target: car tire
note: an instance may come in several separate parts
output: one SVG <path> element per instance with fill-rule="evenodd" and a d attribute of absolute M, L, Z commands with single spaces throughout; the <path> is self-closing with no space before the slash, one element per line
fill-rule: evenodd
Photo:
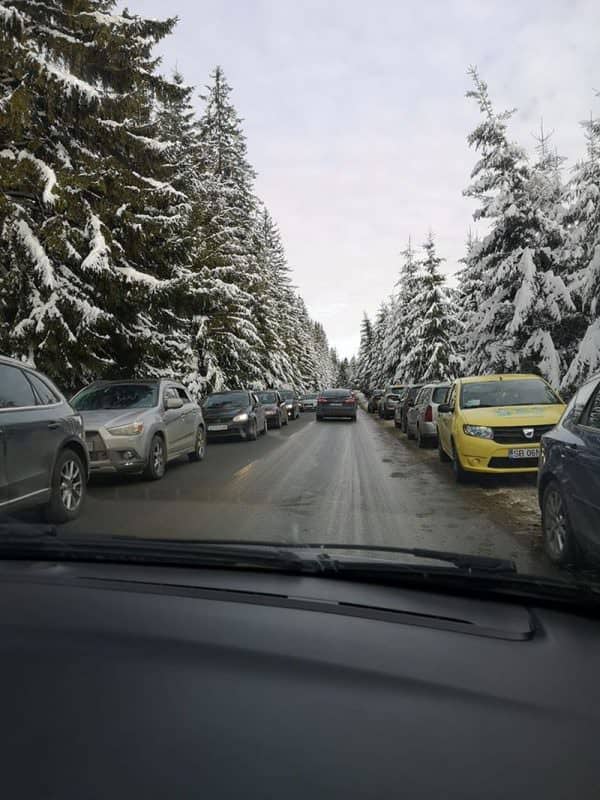
<path fill-rule="evenodd" d="M 420 427 L 421 426 L 417 425 L 416 439 L 417 445 L 420 449 L 425 449 L 427 444 L 426 439 L 422 436 Z"/>
<path fill-rule="evenodd" d="M 56 461 L 52 477 L 50 499 L 45 508 L 45 517 L 48 522 L 57 523 L 63 523 L 75 520 L 79 515 L 86 495 L 86 479 L 85 468 L 79 455 L 73 449 L 66 448 L 59 453 Z"/>
<path fill-rule="evenodd" d="M 561 490 L 557 481 L 551 480 L 545 488 L 542 499 L 542 527 L 544 542 L 544 550 L 551 561 L 558 566 L 574 565 L 577 560 L 577 545 L 568 516 L 567 507 Z"/>
<path fill-rule="evenodd" d="M 275 424 L 275 428 L 277 429 L 281 429 L 283 425 L 281 415 L 278 415 L 277 420 Z"/>
<path fill-rule="evenodd" d="M 406 426 L 406 431 L 407 439 L 411 440 L 415 438 L 415 437 L 410 428 L 408 424 L 408 422 Z"/>
<path fill-rule="evenodd" d="M 248 430 L 247 439 L 249 441 L 256 441 L 258 437 L 258 432 L 256 420 L 255 419 L 250 422 Z"/>
<path fill-rule="evenodd" d="M 447 463 L 451 461 L 450 457 L 447 454 L 443 448 L 439 436 L 438 437 L 438 456 L 441 463 Z"/>
<path fill-rule="evenodd" d="M 264 424 L 261 434 L 264 436 L 267 434 L 268 428 L 268 423 L 265 417 Z"/>
<path fill-rule="evenodd" d="M 457 483 L 467 483 L 470 477 L 469 473 L 465 470 L 460 462 L 460 457 L 455 448 L 454 442 L 452 442 L 452 466 L 455 479 Z"/>
<path fill-rule="evenodd" d="M 147 480 L 154 481 L 162 479 L 166 470 L 166 459 L 165 444 L 163 439 L 160 435 L 155 434 L 151 441 L 147 463 L 142 476 Z"/>
<path fill-rule="evenodd" d="M 287 426 L 289 421 L 288 418 L 287 413 L 286 411 L 284 418 L 283 426 Z"/>
<path fill-rule="evenodd" d="M 206 434 L 203 427 L 199 425 L 196 434 L 194 450 L 189 453 L 188 457 L 191 462 L 200 462 L 204 460 L 206 453 Z"/>
<path fill-rule="evenodd" d="M 401 420 L 401 429 L 404 434 L 407 434 L 407 421 L 403 414 Z"/>
<path fill-rule="evenodd" d="M 352 420 L 355 424 L 357 421 L 357 416 L 356 414 L 352 417 Z"/>

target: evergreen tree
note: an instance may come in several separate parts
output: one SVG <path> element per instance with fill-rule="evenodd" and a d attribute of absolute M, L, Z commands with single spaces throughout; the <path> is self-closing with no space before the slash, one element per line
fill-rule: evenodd
<path fill-rule="evenodd" d="M 350 383 L 350 367 L 348 358 L 343 358 L 338 365 L 337 373 L 335 379 L 335 386 L 343 388 L 349 387 Z"/>
<path fill-rule="evenodd" d="M 474 68 L 470 73 L 475 87 L 466 94 L 478 103 L 483 119 L 468 138 L 469 144 L 481 154 L 472 174 L 473 181 L 466 194 L 479 200 L 480 206 L 474 218 L 487 220 L 492 228 L 470 258 L 474 271 L 482 277 L 475 303 L 476 308 L 467 328 L 467 369 L 472 372 L 534 371 L 542 374 L 555 386 L 559 385 L 562 369 L 561 358 L 554 337 L 565 313 L 573 310 L 573 303 L 556 263 L 556 226 L 542 197 L 537 194 L 539 182 L 529 166 L 524 150 L 507 138 L 507 121 L 513 112 L 495 113 L 489 98 L 487 87 Z"/>
<path fill-rule="evenodd" d="M 359 351 L 356 368 L 355 379 L 361 390 L 368 391 L 372 386 L 373 337 L 373 326 L 368 316 L 364 312 L 361 326 Z"/>
<path fill-rule="evenodd" d="M 407 354 L 414 344 L 414 325 L 413 302 L 415 296 L 419 289 L 419 266 L 410 236 L 406 248 L 401 254 L 404 260 L 397 285 L 398 293 L 390 299 L 389 320 L 384 342 L 385 356 L 385 373 L 396 381 L 403 380 L 402 369 L 402 364 Z"/>
<path fill-rule="evenodd" d="M 105 0 L 80 0 L 76 9 L 59 0 L 38 3 L 31 0 L 16 0 L 0 13 L 0 235 L 3 245 L 0 251 L 0 346 L 4 352 L 31 360 L 68 390 L 94 377 L 161 372 L 167 363 L 169 331 L 160 309 L 169 304 L 173 283 L 178 281 L 182 264 L 172 246 L 174 232 L 180 229 L 185 198 L 168 183 L 169 172 L 164 162 L 165 143 L 156 136 L 153 99 L 179 95 L 180 88 L 157 75 L 152 49 L 172 28 L 174 20 L 147 20 L 137 16 L 110 13 L 115 3 Z"/>
<path fill-rule="evenodd" d="M 379 307 L 375 319 L 373 334 L 373 348 L 372 375 L 373 385 L 377 387 L 382 387 L 389 383 L 392 377 L 388 372 L 386 366 L 385 342 L 389 321 L 389 302 L 382 302 Z"/>
<path fill-rule="evenodd" d="M 425 382 L 451 379 L 456 375 L 459 364 L 452 347 L 450 332 L 453 326 L 450 317 L 450 308 L 443 288 L 444 278 L 438 271 L 443 259 L 437 256 L 433 236 L 431 232 L 423 245 L 424 255 L 421 265 L 418 289 L 413 297 L 407 321 L 411 331 L 406 340 L 407 349 L 399 366 L 399 372 L 406 382 Z"/>
<path fill-rule="evenodd" d="M 600 369 L 600 285 L 600 121 L 591 119 L 583 123 L 587 146 L 586 158 L 576 165 L 567 196 L 571 204 L 566 215 L 568 234 L 564 252 L 565 263 L 571 267 L 570 284 L 580 315 L 571 319 L 570 324 L 564 334 L 564 339 L 573 343 L 569 356 L 569 365 L 563 380 L 563 387 L 570 391 Z"/>

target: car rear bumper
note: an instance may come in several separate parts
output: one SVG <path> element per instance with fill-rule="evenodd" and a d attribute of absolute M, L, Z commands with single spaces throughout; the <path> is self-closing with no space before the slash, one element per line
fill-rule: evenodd
<path fill-rule="evenodd" d="M 433 422 L 421 421 L 418 423 L 420 430 L 422 438 L 437 438 L 438 433 L 437 430 L 437 425 Z"/>
<path fill-rule="evenodd" d="M 319 407 L 316 411 L 318 417 L 325 418 L 352 418 L 356 416 L 357 412 L 356 407 L 332 407 L 329 406 L 325 407 Z"/>

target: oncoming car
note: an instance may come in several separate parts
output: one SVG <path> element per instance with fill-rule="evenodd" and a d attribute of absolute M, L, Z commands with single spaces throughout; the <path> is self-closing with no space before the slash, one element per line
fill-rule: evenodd
<path fill-rule="evenodd" d="M 533 374 L 506 374 L 463 378 L 455 381 L 448 395 L 447 402 L 438 406 L 438 444 L 440 461 L 451 461 L 456 479 L 463 482 L 471 472 L 493 474 L 519 472 L 536 472 L 538 466 L 539 446 L 542 435 L 552 429 L 565 409 L 561 399 L 543 379 Z"/>

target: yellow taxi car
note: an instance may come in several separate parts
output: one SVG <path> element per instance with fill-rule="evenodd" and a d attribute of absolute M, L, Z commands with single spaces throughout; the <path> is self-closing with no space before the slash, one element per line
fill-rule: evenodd
<path fill-rule="evenodd" d="M 500 374 L 456 379 L 448 394 L 446 402 L 438 407 L 438 445 L 440 461 L 451 461 L 457 481 L 464 481 L 470 473 L 484 473 L 491 474 L 537 472 L 540 441 L 542 434 L 552 429 L 560 418 L 565 407 L 562 400 L 542 378 L 533 374 Z"/>

